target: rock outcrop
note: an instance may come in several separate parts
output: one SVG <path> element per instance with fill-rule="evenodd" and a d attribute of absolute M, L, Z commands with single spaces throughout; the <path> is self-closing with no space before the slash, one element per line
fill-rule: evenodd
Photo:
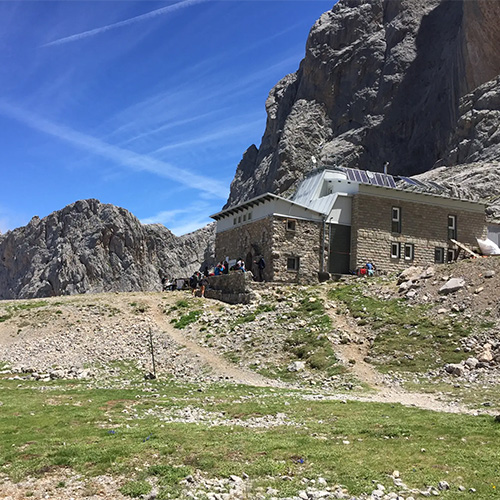
<path fill-rule="evenodd" d="M 161 276 L 174 277 L 187 276 L 213 259 L 214 225 L 210 225 L 193 233 L 178 237 L 160 224 L 142 225 L 139 220 L 125 209 L 90 199 L 76 202 L 42 219 L 35 217 L 25 226 L 8 232 L 0 237 L 0 299 L 30 298 L 91 292 L 120 291 L 146 291 L 161 290 Z"/>
<path fill-rule="evenodd" d="M 312 28 L 307 41 L 305 57 L 296 73 L 286 76 L 272 89 L 266 102 L 267 124 L 260 147 L 250 146 L 238 166 L 226 207 L 267 191 L 286 195 L 311 170 L 322 164 L 334 164 L 377 171 L 388 161 L 390 173 L 411 175 L 429 171 L 435 164 L 451 166 L 463 163 L 500 160 L 499 135 L 500 53 L 497 49 L 500 42 L 500 2 L 489 0 L 340 0 L 331 11 L 324 13 Z"/>

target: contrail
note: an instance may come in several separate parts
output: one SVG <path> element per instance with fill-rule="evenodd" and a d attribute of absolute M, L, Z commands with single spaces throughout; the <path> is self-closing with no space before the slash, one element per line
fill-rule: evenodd
<path fill-rule="evenodd" d="M 227 197 L 227 187 L 222 183 L 210 177 L 198 174 L 146 155 L 138 154 L 132 151 L 109 144 L 95 137 L 84 134 L 68 127 L 51 122 L 41 117 L 30 114 L 6 102 L 0 101 L 0 115 L 6 116 L 26 125 L 31 128 L 71 144 L 85 151 L 109 160 L 117 164 L 139 172 L 149 172 L 164 178 L 172 180 L 180 184 L 197 190 L 217 199 L 223 199 Z"/>
<path fill-rule="evenodd" d="M 174 12 L 181 9 L 200 3 L 204 2 L 209 0 L 185 0 L 165 7 L 131 18 L 111 24 L 58 39 L 55 40 L 42 45 L 42 47 L 54 46 L 81 40 L 107 31 L 124 26 L 126 26 L 159 16 Z"/>

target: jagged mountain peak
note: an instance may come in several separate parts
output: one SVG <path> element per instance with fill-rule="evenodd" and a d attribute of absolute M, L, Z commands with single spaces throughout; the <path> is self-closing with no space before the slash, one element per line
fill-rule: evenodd
<path fill-rule="evenodd" d="M 463 116 L 462 100 L 490 80 L 498 88 L 495 78 L 500 72 L 500 54 L 496 49 L 500 40 L 500 3 L 487 0 L 340 0 L 331 10 L 323 14 L 310 30 L 305 55 L 296 73 L 284 77 L 270 92 L 266 102 L 267 120 L 265 132 L 260 146 L 250 145 L 238 166 L 226 208 L 268 191 L 280 194 L 288 194 L 317 162 L 378 171 L 389 161 L 391 173 L 411 175 L 428 171 L 439 161 L 454 165 L 459 158 L 449 159 L 458 137 L 471 132 L 460 120 Z M 488 148 L 490 161 L 499 159 L 498 138 Z M 483 133 L 478 142 L 486 140 Z"/>
<path fill-rule="evenodd" d="M 161 276 L 172 277 L 188 276 L 213 256 L 213 224 L 194 233 L 178 237 L 161 224 L 144 225 L 126 209 L 109 204 L 104 204 L 95 199 L 79 200 L 41 219 L 36 216 L 25 226 L 8 232 L 0 237 L 0 299 L 27 298 L 90 292 L 161 290 Z"/>

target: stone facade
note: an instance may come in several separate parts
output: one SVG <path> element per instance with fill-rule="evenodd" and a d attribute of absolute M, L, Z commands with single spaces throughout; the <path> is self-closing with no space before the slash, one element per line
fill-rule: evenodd
<path fill-rule="evenodd" d="M 317 222 L 298 219 L 290 219 L 274 216 L 273 221 L 273 248 L 272 262 L 273 272 L 273 281 L 282 282 L 311 283 L 318 281 L 318 273 L 321 269 L 321 249 L 322 245 L 328 246 L 328 230 L 325 231 L 325 239 L 323 243 L 323 231 L 322 224 Z M 292 263 L 289 259 L 294 260 L 297 265 L 297 269 L 290 269 Z M 325 252 L 323 256 L 325 270 L 327 267 Z M 292 224 L 293 230 L 288 226 Z"/>
<path fill-rule="evenodd" d="M 411 265 L 429 265 L 435 263 L 435 248 L 442 248 L 446 259 L 448 250 L 456 248 L 448 238 L 448 215 L 456 215 L 457 240 L 469 246 L 477 246 L 476 238 L 484 238 L 486 233 L 485 215 L 480 205 L 470 210 L 458 209 L 456 205 L 448 207 L 436 204 L 394 199 L 362 194 L 353 196 L 350 268 L 355 269 L 370 261 L 374 262 L 380 271 L 399 271 Z M 401 212 L 401 232 L 392 232 L 392 207 L 399 207 Z M 393 243 L 400 244 L 401 252 L 399 258 L 391 258 L 391 247 Z M 405 259 L 404 251 L 405 245 L 413 245 L 413 259 Z"/>
<path fill-rule="evenodd" d="M 227 257 L 230 259 L 243 259 L 247 269 L 256 275 L 259 275 L 254 262 L 259 255 L 263 255 L 266 265 L 263 275 L 265 281 L 272 281 L 273 276 L 272 269 L 272 245 L 273 241 L 272 234 L 273 227 L 272 222 L 272 216 L 262 219 L 247 223 L 237 227 L 216 234 L 216 262 L 222 261 Z"/>
<path fill-rule="evenodd" d="M 317 281 L 318 273 L 321 269 L 321 249 L 322 243 L 327 249 L 328 243 L 328 230 L 323 241 L 323 231 L 322 224 L 317 222 L 294 218 L 289 218 L 273 215 L 260 220 L 253 221 L 233 229 L 217 233 L 216 238 L 216 258 L 219 262 L 226 257 L 232 258 L 244 258 L 247 268 L 257 275 L 258 271 L 253 263 L 260 254 L 264 257 L 266 264 L 263 275 L 265 281 L 308 283 Z M 324 258 L 324 268 L 327 269 L 326 252 Z"/>

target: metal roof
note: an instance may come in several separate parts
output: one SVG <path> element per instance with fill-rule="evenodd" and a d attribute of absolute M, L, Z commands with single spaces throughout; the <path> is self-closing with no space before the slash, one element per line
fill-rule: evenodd
<path fill-rule="evenodd" d="M 325 215 L 325 213 L 311 207 L 311 206 L 296 202 L 271 193 L 266 193 L 256 197 L 233 207 L 228 208 L 210 216 L 212 218 L 217 221 L 224 217 L 236 214 L 263 203 L 273 200 L 279 200 L 287 203 L 291 205 L 295 205 L 301 208 L 317 213 L 321 215 Z"/>

